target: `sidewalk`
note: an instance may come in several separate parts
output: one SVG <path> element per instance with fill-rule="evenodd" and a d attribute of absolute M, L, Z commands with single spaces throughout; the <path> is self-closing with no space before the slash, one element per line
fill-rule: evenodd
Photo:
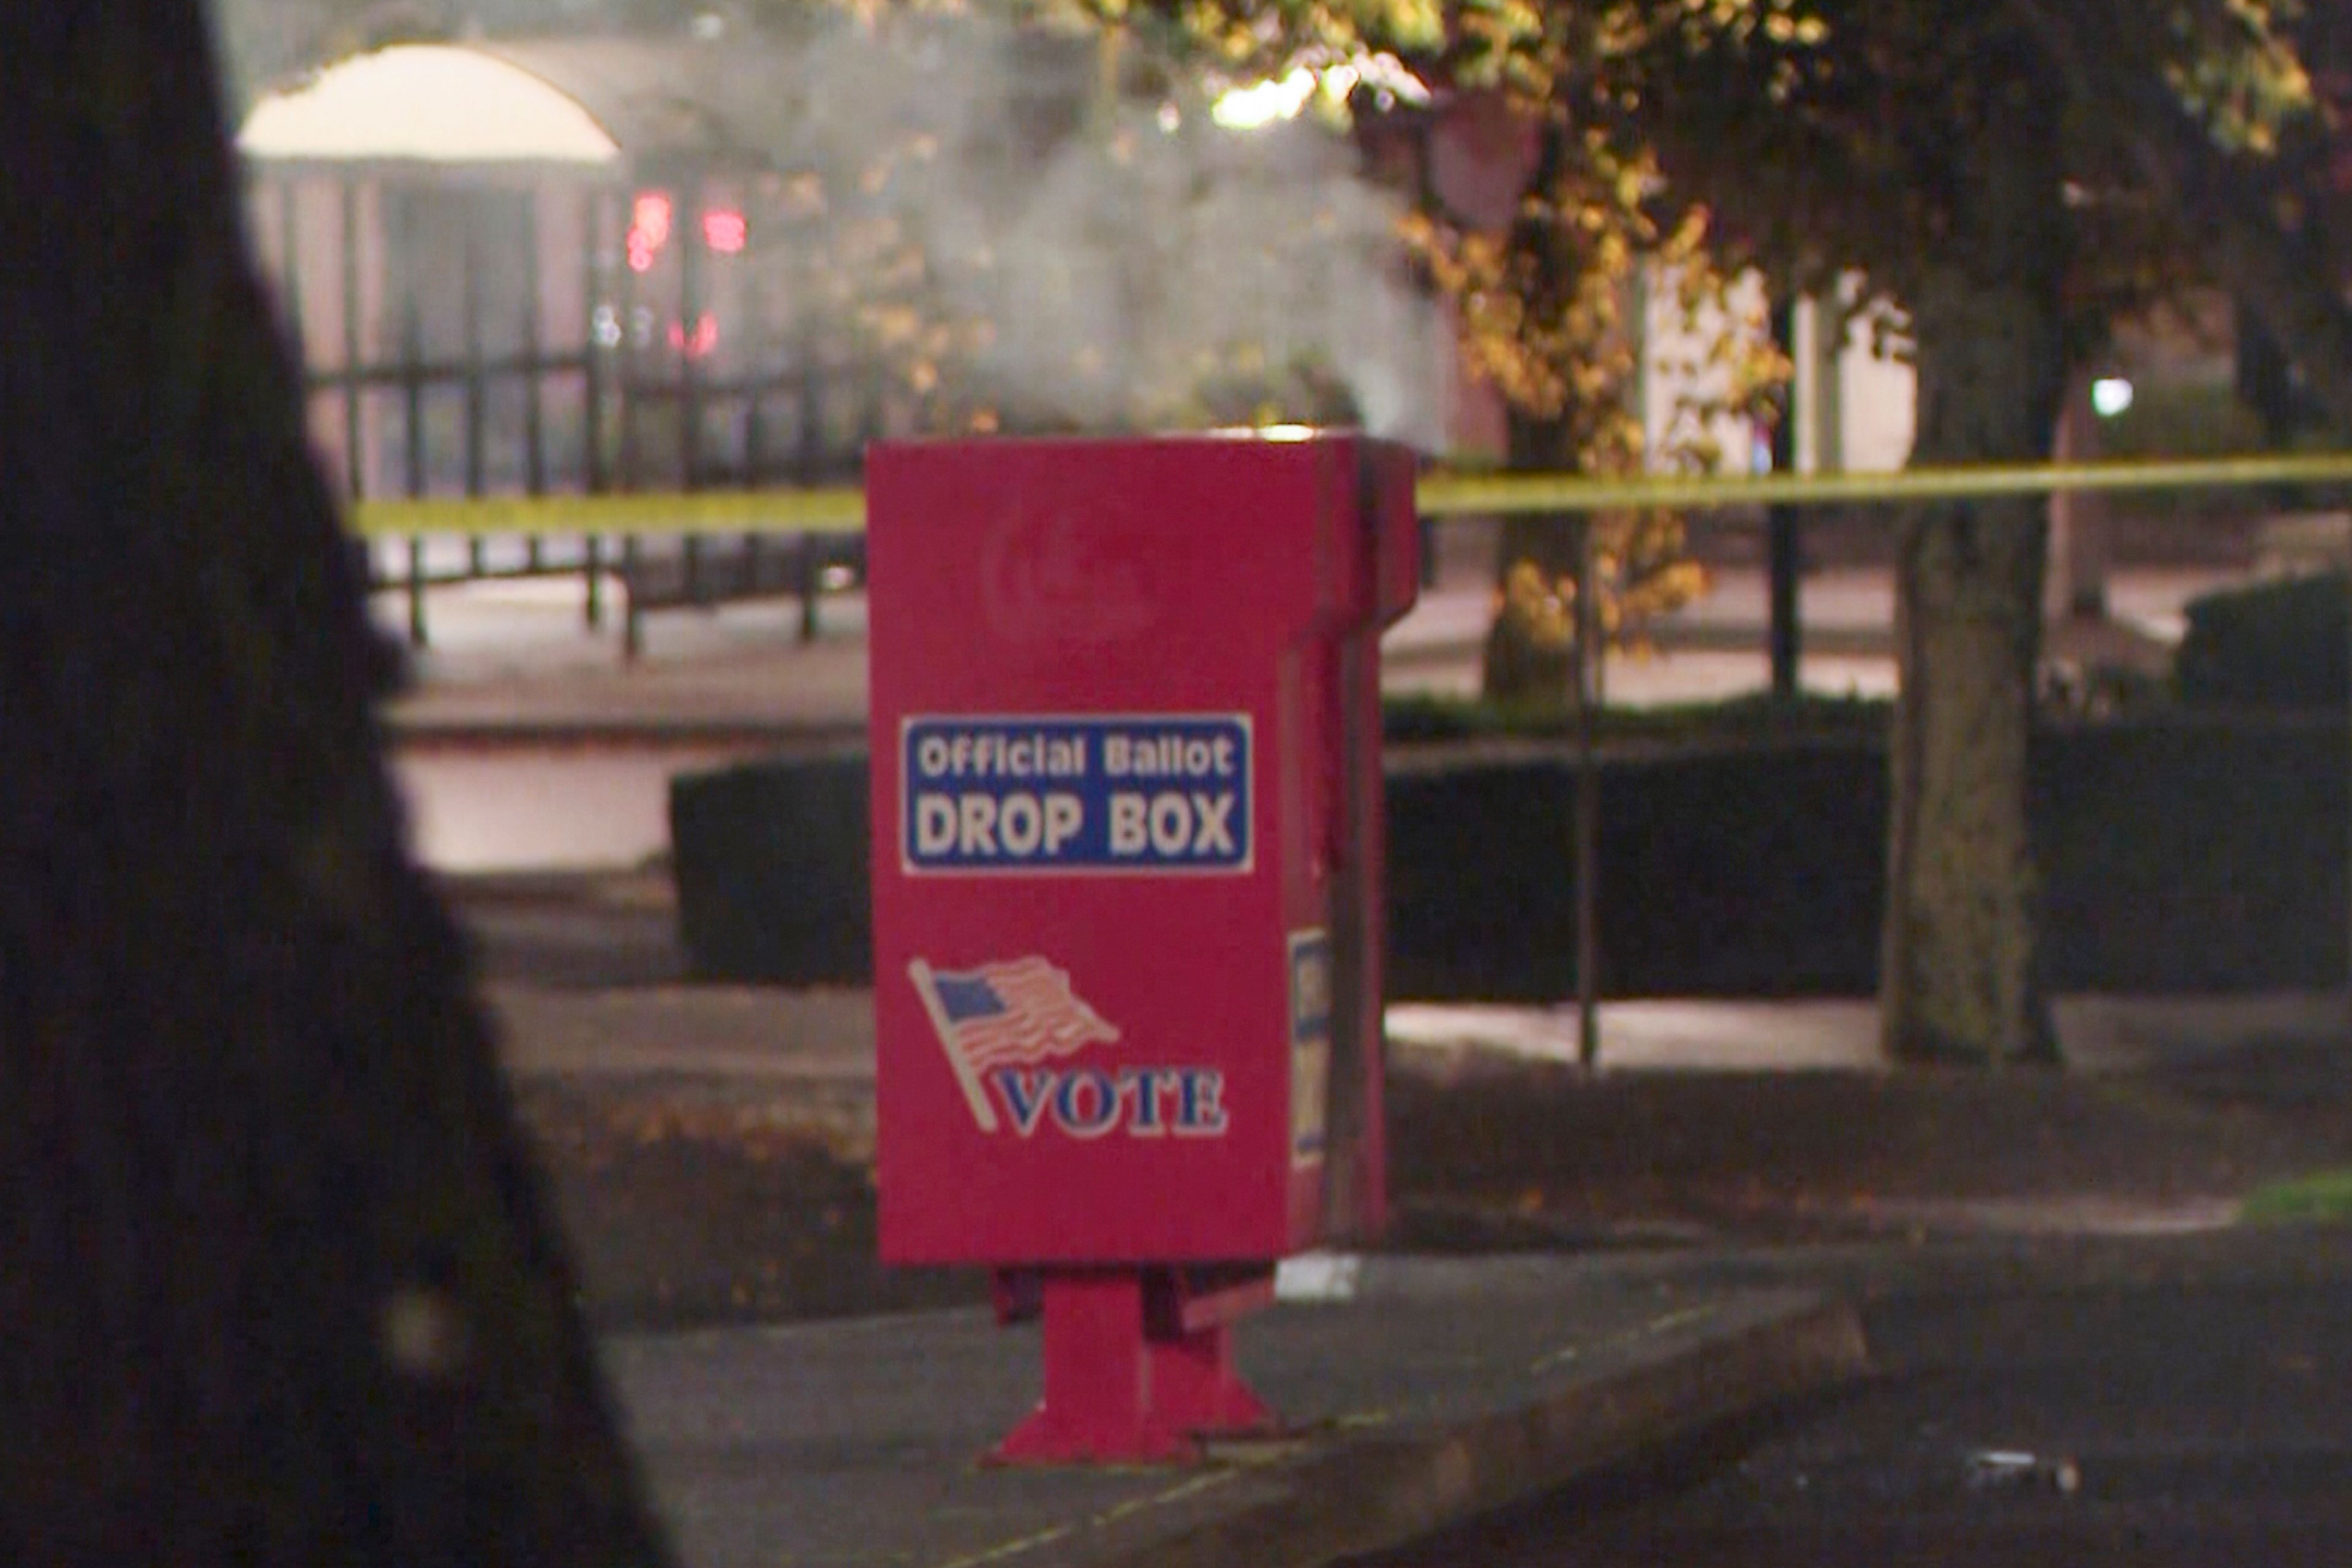
<path fill-rule="evenodd" d="M 407 743 L 541 740 L 758 740 L 861 733 L 866 706 L 864 595 L 846 592 L 822 600 L 818 639 L 799 643 L 797 603 L 771 601 L 647 616 L 646 656 L 625 664 L 614 630 L 591 634 L 582 623 L 583 586 L 566 578 L 481 583 L 436 590 L 429 601 L 433 647 L 415 655 L 418 686 L 392 707 L 393 728 Z M 1717 570 L 1706 596 L 1650 628 L 1655 652 L 1612 656 L 1603 681 L 1612 700 L 1637 705 L 1720 699 L 1765 684 L 1766 588 L 1760 572 L 1738 567 Z M 1892 690 L 1893 585 L 1885 572 L 1845 569 L 1811 574 L 1801 596 L 1804 685 L 1830 694 L 1883 695 Z M 1471 694 L 1492 605 L 1484 580 L 1457 577 L 1429 590 L 1383 642 L 1390 689 Z M 2171 570 L 2124 572 L 2112 584 L 2113 619 L 2099 627 L 2053 626 L 2048 650 L 2053 658 L 2158 665 L 2182 630 L 2181 605 L 2221 579 L 2210 573 Z M 376 599 L 378 622 L 396 635 L 405 611 L 397 594 Z"/>
<path fill-rule="evenodd" d="M 1220 1445 L 1202 1465 L 1171 1469 L 994 1469 L 976 1461 L 1027 1412 L 1042 1386 L 1037 1328 L 999 1329 L 984 1311 L 950 1310 L 809 1323 L 607 1336 L 603 1349 L 628 1427 L 688 1568 L 926 1568 L 958 1564 L 1309 1567 L 1406 1542 L 1729 1418 L 1861 1375 L 1866 1352 L 1854 1310 L 1816 1292 L 1704 1277 L 1669 1282 L 1609 1256 L 1433 1258 L 1377 1255 L 1292 1259 L 1278 1275 L 1278 1304 L 1235 1330 L 1243 1373 L 1289 1424 L 1277 1440 Z M 621 879 L 595 908 L 551 908 L 526 883 L 464 909 L 508 975 L 488 984 L 509 1072 L 526 1100 L 551 1091 L 643 1111 L 632 1127 L 664 1127 L 664 1107 L 703 1128 L 756 1124 L 766 1149 L 809 1140 L 861 1170 L 873 1140 L 874 1027 L 871 993 L 593 982 L 595 975 L 658 966 L 658 910 L 635 909 L 631 879 Z M 740 1248 L 748 1271 L 765 1238 L 729 1205 L 809 1205 L 785 1159 L 751 1154 L 739 1182 L 703 1177 L 685 1192 L 625 1169 L 611 1188 L 686 1249 Z M 601 1232 L 573 1191 L 574 1241 L 593 1255 Z"/>
<path fill-rule="evenodd" d="M 1319 1260 L 1286 1277 L 1290 1300 L 1236 1331 L 1243 1373 L 1293 1427 L 1281 1440 L 1219 1446 L 1203 1465 L 1175 1469 L 993 1469 L 974 1461 L 1027 1412 L 1040 1384 L 1036 1330 L 1001 1330 L 977 1310 L 608 1341 L 604 1352 L 634 1439 L 688 1568 L 924 1568 L 966 1564 L 1306 1568 L 1403 1543 L 1758 1406 L 1858 1376 L 1866 1364 L 1859 1321 L 1850 1306 L 1798 1291 L 1675 1287 L 1564 1259 L 1444 1260 Z"/>
<path fill-rule="evenodd" d="M 872 992 L 860 989 L 794 991 L 749 986 L 658 984 L 613 990 L 571 990 L 508 983 L 490 986 L 490 1000 L 505 1029 L 507 1069 L 519 1078 L 724 1078 L 839 1090 L 871 1104 L 876 1037 Z M 1876 1004 L 1864 998 L 1809 1001 L 1624 1001 L 1600 1007 L 1601 1066 L 1604 1073 L 1880 1072 Z M 2347 1001 L 2340 993 L 2282 993 L 2236 996 L 2069 996 L 2055 1002 L 2060 1037 L 2074 1076 L 2098 1078 L 2179 1071 L 2254 1048 L 2331 1046 L 2347 1037 Z M 1442 1073 L 1463 1058 L 1483 1055 L 1502 1062 L 1566 1065 L 1578 1059 L 1574 1008 L 1399 1003 L 1386 1009 L 1390 1047 L 1422 1068 Z"/>
<path fill-rule="evenodd" d="M 976 1461 L 1027 1412 L 1042 1386 L 1038 1330 L 998 1328 L 983 1310 L 950 1310 L 821 1322 L 608 1336 L 603 1348 L 626 1424 L 688 1568 L 964 1568 L 968 1565 L 1308 1568 L 1417 1539 L 1730 1418 L 1860 1376 L 1867 1364 L 1859 1316 L 1842 1300 L 1705 1275 L 1670 1280 L 1608 1256 L 1451 1258 L 1314 1255 L 1283 1265 L 1276 1306 L 1236 1328 L 1243 1373 L 1287 1423 L 1276 1439 L 1218 1445 L 1200 1465 L 1169 1469 L 992 1469 Z M 526 1095 L 536 1086 L 651 1107 L 702 1104 L 757 1123 L 766 1138 L 810 1138 L 857 1169 L 872 1149 L 874 1053 L 870 993 L 676 985 L 555 987 L 509 981 L 489 986 L 509 1073 Z M 781 1167 L 769 1166 L 766 1204 L 808 1203 Z M 722 1213 L 697 1216 L 737 1247 L 758 1245 Z M 623 1175 L 633 1203 L 664 1199 Z"/>

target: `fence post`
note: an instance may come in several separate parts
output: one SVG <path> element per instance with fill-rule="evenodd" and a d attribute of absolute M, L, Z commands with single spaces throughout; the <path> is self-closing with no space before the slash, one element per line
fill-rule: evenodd
<path fill-rule="evenodd" d="M 583 489 L 590 494 L 602 494 L 608 487 L 604 446 L 604 351 L 625 349 L 626 324 L 614 306 L 614 343 L 608 345 L 599 340 L 599 312 L 606 282 L 602 254 L 605 196 L 601 188 L 593 187 L 583 195 L 583 216 L 586 255 L 583 333 Z M 603 541 L 593 531 L 583 539 L 586 578 L 583 614 L 590 631 L 601 630 L 604 621 L 602 586 Z"/>
<path fill-rule="evenodd" d="M 487 486 L 487 379 L 484 351 L 479 223 L 481 196 L 470 192 L 460 206 L 463 282 L 461 306 L 464 360 L 464 456 L 466 492 L 470 499 L 484 495 Z M 481 578 L 487 572 L 487 542 L 480 531 L 468 531 L 466 539 L 468 579 Z"/>
<path fill-rule="evenodd" d="M 799 541 L 798 564 L 800 608 L 799 639 L 803 644 L 814 642 L 818 635 L 818 599 L 821 584 L 821 568 L 817 561 L 818 536 L 803 532 Z"/>
<path fill-rule="evenodd" d="M 342 416 L 347 497 L 355 502 L 364 498 L 367 490 L 365 420 L 362 402 L 362 363 L 365 353 L 362 321 L 362 296 L 358 233 L 360 205 L 357 184 L 346 174 L 338 184 L 342 342 Z"/>
<path fill-rule="evenodd" d="M 359 201 L 356 184 L 348 174 L 340 178 L 335 189 L 339 247 L 336 259 L 341 315 L 341 361 L 340 371 L 341 406 L 343 439 L 343 489 L 347 503 L 354 504 L 365 499 L 367 488 L 361 374 L 363 353 L 361 321 L 362 296 L 357 233 Z M 379 558 L 373 541 L 356 536 L 353 542 L 363 593 L 372 596 L 380 584 Z"/>
<path fill-rule="evenodd" d="M 542 380 L 548 373 L 542 353 L 540 315 L 541 305 L 540 289 L 533 288 L 523 291 L 518 328 L 523 397 L 525 491 L 534 498 L 546 494 L 548 488 Z M 525 195 L 520 208 L 520 258 L 532 279 L 541 277 L 538 211 L 543 190 L 536 186 Z M 541 537 L 535 531 L 526 535 L 526 570 L 534 574 L 544 569 L 544 553 Z"/>
<path fill-rule="evenodd" d="M 635 661 L 643 651 L 641 612 L 635 585 L 639 580 L 639 541 L 635 534 L 626 534 L 622 539 L 621 569 L 624 599 L 623 616 L 623 649 L 625 660 Z"/>
<path fill-rule="evenodd" d="M 1801 565 L 1798 508 L 1782 502 L 1767 509 L 1770 689 L 1775 701 L 1793 701 L 1800 690 L 1801 632 L 1799 612 Z M 1770 436 L 1770 460 L 1774 475 L 1791 474 L 1797 467 L 1796 385 L 1793 374 L 1777 397 Z M 1793 357 L 1796 338 L 1794 297 L 1783 295 L 1773 303 L 1769 319 L 1775 349 Z"/>
<path fill-rule="evenodd" d="M 406 493 L 411 500 L 422 498 L 427 491 L 427 448 L 425 426 L 422 318 L 416 286 L 417 226 L 413 203 L 404 201 L 396 206 L 400 216 L 393 251 L 400 275 L 402 358 L 400 373 L 404 411 L 404 443 L 406 468 Z M 428 641 L 425 610 L 425 541 L 422 535 L 411 535 L 408 551 L 408 614 L 410 643 L 423 648 Z"/>
<path fill-rule="evenodd" d="M 587 626 L 591 631 L 601 630 L 604 620 L 602 583 L 603 568 L 603 542 L 600 535 L 590 533 L 584 539 L 585 600 L 584 612 Z"/>
<path fill-rule="evenodd" d="M 421 648 L 428 645 L 428 634 L 425 609 L 425 592 L 427 582 L 425 536 L 413 534 L 407 540 L 407 603 L 409 637 L 413 646 Z"/>
<path fill-rule="evenodd" d="M 638 402 L 637 351 L 647 345 L 637 341 L 641 296 L 635 269 L 624 266 L 619 274 L 623 343 L 615 358 L 619 372 L 614 390 L 619 401 L 619 489 L 632 493 L 640 490 L 643 473 L 643 437 Z M 642 650 L 642 630 L 635 589 L 639 570 L 639 546 L 636 535 L 624 535 L 620 553 L 621 587 L 625 601 L 623 608 L 623 653 L 625 661 L 634 661 Z M 623 217 L 625 231 L 634 217 L 625 211 Z"/>
<path fill-rule="evenodd" d="M 707 197 L 706 179 L 698 172 L 691 180 L 681 181 L 675 222 L 679 268 L 681 340 L 678 345 L 677 393 L 680 428 L 679 459 L 682 488 L 689 493 L 702 489 L 704 479 L 703 442 L 703 391 L 698 361 L 701 350 L 705 292 L 702 286 L 702 256 L 705 240 L 701 217 Z M 709 588 L 703 571 L 703 539 L 698 533 L 688 531 L 681 542 L 683 595 L 690 605 L 708 603 Z"/>
<path fill-rule="evenodd" d="M 1597 740 L 1597 667 L 1602 653 L 1595 646 L 1601 630 L 1597 603 L 1597 514 L 1587 512 L 1579 516 L 1575 585 L 1574 682 L 1576 714 L 1576 751 L 1574 818 L 1576 883 L 1575 932 L 1578 994 L 1579 1064 L 1588 1074 L 1597 1070 L 1600 1057 L 1598 957 L 1599 811 L 1600 781 Z"/>

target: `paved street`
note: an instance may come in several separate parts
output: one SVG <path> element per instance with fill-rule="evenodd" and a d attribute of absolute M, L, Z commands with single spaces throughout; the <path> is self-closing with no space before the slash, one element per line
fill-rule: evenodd
<path fill-rule="evenodd" d="M 1591 1479 L 1501 1517 L 1356 1568 L 1538 1568 L 1674 1563 L 1678 1568 L 1868 1563 L 2341 1564 L 2352 1515 L 2352 1242 L 2340 1232 L 2271 1231 L 2191 1238 L 1914 1252 L 1905 1249 L 1675 1265 L 1675 1273 L 1834 1281 L 1861 1300 L 1875 1377 L 1845 1395 L 1791 1405 L 1641 1468 Z"/>

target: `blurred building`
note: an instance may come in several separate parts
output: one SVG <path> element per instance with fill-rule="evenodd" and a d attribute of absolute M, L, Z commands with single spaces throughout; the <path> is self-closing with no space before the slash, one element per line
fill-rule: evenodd
<path fill-rule="evenodd" d="M 309 372 L 311 427 L 319 450 L 352 495 L 487 494 L 851 479 L 866 439 L 908 429 L 917 412 L 846 332 L 803 258 L 856 216 L 861 155 L 886 156 L 898 126 L 857 126 L 848 145 L 809 146 L 811 125 L 853 126 L 856 118 L 811 95 L 856 93 L 773 35 L 755 42 L 715 34 L 707 37 L 592 37 L 399 44 L 347 59 L 257 103 L 240 132 L 252 236 Z M 1092 50 L 1050 36 L 992 40 L 1015 86 L 1003 153 L 1009 159 L 1076 126 L 1095 80 Z M 903 69 L 946 57 L 936 40 L 902 57 Z"/>

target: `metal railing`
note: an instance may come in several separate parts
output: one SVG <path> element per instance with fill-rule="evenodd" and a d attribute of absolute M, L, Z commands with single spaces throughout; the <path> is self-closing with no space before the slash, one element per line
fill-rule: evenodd
<path fill-rule="evenodd" d="M 832 574 L 855 575 L 852 563 L 866 521 L 863 492 L 840 485 L 711 490 L 508 496 L 362 498 L 346 503 L 351 528 L 367 542 L 371 586 L 404 595 L 408 637 L 418 647 L 428 641 L 427 594 L 436 587 L 484 579 L 577 574 L 583 578 L 588 628 L 602 626 L 606 577 L 624 584 L 624 657 L 641 651 L 643 614 L 648 607 L 708 605 L 767 595 L 797 598 L 803 641 L 818 635 L 818 606 Z M 1424 519 L 1592 512 L 1640 509 L 1697 510 L 1756 509 L 1783 515 L 1795 507 L 2081 492 L 2119 492 L 2352 483 L 2352 453 L 2173 461 L 1967 467 L 1885 473 L 1786 474 L 1742 478 L 1671 475 L 1605 479 L 1569 474 L 1427 474 L 1418 486 L 1417 503 Z M 436 568 L 428 541 L 462 541 L 463 558 Z M 1775 635 L 1775 675 L 1793 671 L 1793 640 Z M 676 582 L 662 593 L 644 591 L 671 553 Z M 491 541 L 522 541 L 521 560 L 496 561 Z M 1784 594 L 1775 597 L 1775 627 L 1795 619 Z M 395 564 L 387 570 L 377 551 L 388 551 Z"/>

